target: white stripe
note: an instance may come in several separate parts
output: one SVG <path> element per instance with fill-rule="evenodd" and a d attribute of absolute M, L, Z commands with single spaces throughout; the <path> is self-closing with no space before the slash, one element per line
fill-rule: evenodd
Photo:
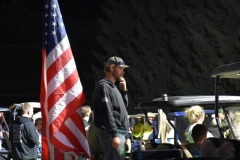
<path fill-rule="evenodd" d="M 58 73 L 49 81 L 48 86 L 48 93 L 47 97 L 59 87 L 59 85 L 63 83 L 65 79 L 67 79 L 76 69 L 76 67 L 75 62 L 73 56 L 72 58 Z M 77 78 L 79 78 L 78 76 Z"/>
<path fill-rule="evenodd" d="M 62 40 L 63 41 L 59 42 L 57 46 L 48 54 L 46 64 L 46 68 L 48 69 L 51 64 L 60 56 L 69 48 L 70 48 L 70 45 L 67 34 Z"/>
<path fill-rule="evenodd" d="M 69 118 L 64 122 L 65 126 L 69 128 L 69 129 L 75 136 L 78 140 L 78 141 L 82 146 L 86 152 L 90 155 L 90 151 L 89 151 L 87 138 L 85 136 L 78 128 L 72 120 L 73 119 Z M 62 133 L 61 132 L 57 132 L 54 136 L 56 138 L 62 143 L 67 146 L 71 148 L 73 148 L 78 149 L 74 147 L 71 143 L 68 137 Z"/>
<path fill-rule="evenodd" d="M 73 122 L 71 118 L 69 118 L 65 121 L 65 125 L 70 129 L 68 130 L 72 130 L 72 128 L 73 128 L 77 129 L 72 131 L 74 131 L 73 133 L 80 143 L 86 152 L 90 155 L 90 152 L 87 139 L 83 133 L 79 129 L 75 124 L 75 122 Z M 82 116 L 81 109 L 80 107 L 75 111 L 79 114 L 77 115 L 80 115 L 82 121 Z M 86 131 L 84 130 L 83 130 L 84 132 Z"/>
<path fill-rule="evenodd" d="M 82 93 L 83 89 L 79 79 L 78 79 L 77 83 L 62 96 L 51 109 L 48 114 L 49 114 L 49 121 L 52 122 L 58 117 L 59 113 L 61 113 L 63 111 L 67 104 L 68 104 L 73 100 L 80 94 Z"/>
<path fill-rule="evenodd" d="M 69 137 L 65 137 L 67 136 L 63 133 L 59 131 L 60 132 L 56 132 L 56 134 L 52 135 L 62 143 L 67 146 L 74 149 L 75 148 L 76 149 L 71 143 L 69 139 L 67 138 Z"/>

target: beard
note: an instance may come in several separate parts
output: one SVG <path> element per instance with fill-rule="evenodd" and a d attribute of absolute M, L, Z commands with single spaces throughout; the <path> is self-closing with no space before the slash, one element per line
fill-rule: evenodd
<path fill-rule="evenodd" d="M 120 81 L 121 80 L 120 77 L 115 77 L 116 82 L 117 81 Z"/>
<path fill-rule="evenodd" d="M 121 76 L 122 78 L 123 74 L 118 74 L 116 71 L 112 73 L 112 75 L 116 81 L 121 81 Z"/>

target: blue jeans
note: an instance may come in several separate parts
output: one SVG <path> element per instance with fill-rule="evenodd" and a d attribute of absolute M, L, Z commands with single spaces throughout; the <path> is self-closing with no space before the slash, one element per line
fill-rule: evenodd
<path fill-rule="evenodd" d="M 120 138 L 120 144 L 119 148 L 116 149 L 112 147 L 112 135 L 106 130 L 101 130 L 100 128 L 100 142 L 105 155 L 105 160 L 124 160 L 125 156 L 125 141 L 126 141 L 125 137 L 125 133 L 118 133 L 118 137 Z"/>

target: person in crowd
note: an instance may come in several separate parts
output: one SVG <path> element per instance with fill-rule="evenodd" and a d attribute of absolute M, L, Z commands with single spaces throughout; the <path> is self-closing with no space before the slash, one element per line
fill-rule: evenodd
<path fill-rule="evenodd" d="M 88 142 L 91 154 L 93 159 L 102 160 L 104 160 L 104 153 L 102 147 L 100 143 L 100 137 L 99 132 L 100 134 L 100 129 L 96 127 L 94 123 L 91 123 L 91 124 L 88 131 Z M 131 141 L 131 137 L 130 128 L 129 130 L 125 136 L 126 140 L 125 145 L 125 154 L 127 153 L 131 153 L 132 144 Z"/>
<path fill-rule="evenodd" d="M 193 127 L 197 124 L 202 124 L 204 120 L 205 116 L 204 110 L 201 106 L 195 105 L 196 106 L 191 106 L 191 107 L 186 109 L 185 112 L 185 116 L 188 120 L 190 124 L 189 125 L 185 131 L 186 141 L 186 143 L 194 143 L 194 141 L 192 137 L 192 131 Z"/>
<path fill-rule="evenodd" d="M 125 79 L 123 78 L 124 74 L 124 69 L 130 67 L 124 64 L 126 63 L 120 58 L 115 56 L 108 59 L 105 64 L 104 67 L 105 78 L 101 78 L 96 84 L 93 101 L 94 101 L 94 122 L 96 126 L 100 129 L 99 131 L 100 143 L 104 152 L 106 160 L 124 160 L 125 139 L 125 135 L 129 127 L 128 116 L 126 109 L 128 103 L 127 88 Z M 118 89 L 115 84 L 118 81 Z"/>
<path fill-rule="evenodd" d="M 31 118 L 32 118 L 33 114 L 33 105 L 32 107 L 30 103 L 24 103 L 22 107 L 22 112 L 21 116 L 16 117 L 11 126 L 9 137 L 9 138 L 11 142 L 11 147 L 12 151 L 13 159 L 20 160 L 30 160 L 37 159 L 37 146 L 39 143 L 39 136 L 35 128 Z"/>
<path fill-rule="evenodd" d="M 35 121 L 35 128 L 39 136 L 39 145 L 37 147 L 37 153 L 40 154 L 42 153 L 42 144 L 41 146 L 42 142 L 42 118 L 37 118 Z"/>
<path fill-rule="evenodd" d="M 88 130 L 89 124 L 90 126 L 89 120 L 91 116 L 91 107 L 89 106 L 82 106 L 81 109 L 81 111 L 83 119 L 85 130 Z"/>
<path fill-rule="evenodd" d="M 234 136 L 233 133 L 229 130 L 231 129 L 227 129 L 225 132 L 225 135 L 227 139 L 234 139 L 236 138 L 238 140 L 240 140 L 240 112 L 239 110 L 235 110 L 232 117 L 231 116 L 232 125 L 232 129 L 234 133 Z M 235 138 L 234 137 L 235 135 Z"/>
<path fill-rule="evenodd" d="M 218 128 L 216 120 L 215 115 L 212 115 L 212 119 L 213 117 L 211 124 L 211 125 L 208 129 L 208 131 L 214 136 L 212 137 L 219 138 L 220 138 L 219 128 Z M 220 120 L 220 123 L 224 132 L 225 131 L 228 129 L 228 125 L 225 119 L 225 115 L 222 108 L 219 108 L 218 112 L 218 116 Z"/>
<path fill-rule="evenodd" d="M 39 141 L 41 144 L 41 137 L 42 133 L 41 135 L 42 131 L 42 118 L 37 118 L 35 121 L 35 130 L 36 128 L 38 135 L 39 133 Z"/>
<path fill-rule="evenodd" d="M 149 141 L 153 143 L 154 143 L 156 142 L 152 140 L 157 139 L 158 135 L 158 130 L 159 130 L 158 126 L 159 114 L 156 114 L 152 119 L 152 128 L 153 130 L 151 134 L 149 135 L 148 140 Z"/>
<path fill-rule="evenodd" d="M 104 160 L 104 155 L 102 147 L 100 143 L 100 129 L 96 127 L 94 123 L 91 123 L 90 127 L 89 125 L 88 134 L 88 142 L 90 151 L 93 159 Z"/>
<path fill-rule="evenodd" d="M 134 126 L 133 131 L 133 136 L 136 138 L 141 139 L 145 141 L 147 141 L 149 138 L 149 136 L 152 137 L 152 131 L 153 133 L 152 125 L 153 121 L 154 117 L 153 119 L 153 115 L 152 113 L 148 113 L 148 121 L 144 118 L 146 117 L 141 117 L 136 125 Z"/>
<path fill-rule="evenodd" d="M 185 146 L 190 152 L 193 156 L 194 157 L 200 157 L 200 154 L 202 143 L 206 140 L 207 136 L 207 130 L 208 130 L 206 126 L 202 124 L 197 124 L 193 127 L 192 132 L 192 136 L 194 143 L 190 143 L 185 145 Z"/>

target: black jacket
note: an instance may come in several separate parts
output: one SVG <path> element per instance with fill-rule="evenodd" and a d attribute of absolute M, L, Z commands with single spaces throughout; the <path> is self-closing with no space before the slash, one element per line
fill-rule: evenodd
<path fill-rule="evenodd" d="M 94 121 L 95 125 L 99 128 L 108 130 L 112 135 L 114 137 L 118 136 L 117 135 L 117 131 L 120 129 L 121 130 L 127 130 L 129 127 L 128 117 L 127 113 L 126 108 L 128 104 L 128 100 L 127 91 L 119 91 L 115 84 L 114 84 L 104 77 L 103 79 L 99 80 L 96 85 L 94 95 Z"/>
<path fill-rule="evenodd" d="M 37 159 L 37 149 L 36 147 L 39 143 L 39 136 L 35 128 L 33 123 L 30 118 L 19 116 L 18 116 L 11 126 L 10 134 L 9 136 L 11 143 L 11 147 L 14 159 L 19 160 Z"/>

